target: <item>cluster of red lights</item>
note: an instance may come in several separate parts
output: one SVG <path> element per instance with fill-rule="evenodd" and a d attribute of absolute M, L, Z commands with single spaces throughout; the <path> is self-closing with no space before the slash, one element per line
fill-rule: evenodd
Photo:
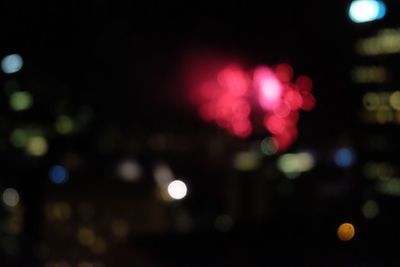
<path fill-rule="evenodd" d="M 297 124 L 300 110 L 310 110 L 314 108 L 315 104 L 315 99 L 311 92 L 313 85 L 312 80 L 306 76 L 299 76 L 293 82 L 293 68 L 287 64 L 281 64 L 273 68 L 265 66 L 260 66 L 251 71 L 246 71 L 238 65 L 229 65 L 218 72 L 214 80 L 205 81 L 195 90 L 196 102 L 198 105 L 200 116 L 206 121 L 215 122 L 221 127 L 225 129 L 232 134 L 241 138 L 245 138 L 251 135 L 253 131 L 252 115 L 257 112 L 263 116 L 263 125 L 271 134 L 277 148 L 281 151 L 287 149 L 297 137 Z"/>

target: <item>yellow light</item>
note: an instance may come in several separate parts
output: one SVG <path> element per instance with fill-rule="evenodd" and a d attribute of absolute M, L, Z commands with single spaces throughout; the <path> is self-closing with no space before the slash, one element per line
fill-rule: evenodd
<path fill-rule="evenodd" d="M 394 115 L 392 110 L 387 106 L 380 106 L 376 113 L 376 121 L 381 124 L 385 124 L 393 121 Z"/>
<path fill-rule="evenodd" d="M 394 92 L 390 95 L 389 100 L 390 106 L 394 109 L 398 111 L 400 110 L 400 91 L 396 91 Z"/>
<path fill-rule="evenodd" d="M 12 109 L 16 111 L 22 111 L 28 109 L 32 106 L 33 100 L 31 94 L 28 92 L 19 91 L 19 92 L 12 93 L 10 96 L 10 102 L 9 102 Z"/>
<path fill-rule="evenodd" d="M 29 138 L 26 145 L 26 153 L 32 156 L 42 156 L 46 154 L 48 149 L 48 145 L 46 139 L 40 136 L 35 136 Z"/>
<path fill-rule="evenodd" d="M 381 104 L 380 98 L 378 94 L 373 92 L 368 92 L 363 96 L 362 101 L 365 109 L 368 110 L 377 110 L 378 108 Z"/>
<path fill-rule="evenodd" d="M 400 53 L 400 29 L 383 29 L 378 32 L 377 35 L 360 40 L 356 45 L 356 49 L 358 54 L 366 56 L 373 56 L 378 55 Z"/>
<path fill-rule="evenodd" d="M 278 158 L 277 165 L 279 170 L 287 174 L 305 172 L 311 170 L 314 166 L 314 160 L 313 155 L 307 152 L 302 152 L 300 153 L 288 153 L 283 155 Z"/>
<path fill-rule="evenodd" d="M 357 83 L 381 83 L 386 81 L 387 79 L 387 73 L 385 68 L 381 66 L 359 66 L 361 67 L 357 67 L 352 70 L 352 80 Z"/>
<path fill-rule="evenodd" d="M 342 241 L 349 241 L 354 238 L 355 233 L 355 229 L 352 223 L 343 223 L 338 227 L 337 232 L 338 238 Z"/>
<path fill-rule="evenodd" d="M 55 123 L 55 128 L 58 133 L 63 134 L 68 134 L 74 131 L 74 123 L 72 119 L 68 116 L 64 115 L 62 115 L 58 117 Z"/>
<path fill-rule="evenodd" d="M 87 246 L 91 246 L 95 243 L 96 239 L 96 237 L 92 229 L 87 227 L 83 227 L 78 230 L 78 241 L 83 245 Z"/>
<path fill-rule="evenodd" d="M 71 215 L 71 208 L 69 204 L 65 202 L 57 202 L 59 203 L 50 204 L 46 205 L 46 216 L 48 220 L 57 220 L 64 221 L 69 219 Z"/>
<path fill-rule="evenodd" d="M 237 154 L 236 155 L 233 162 L 235 169 L 242 171 L 248 171 L 253 170 L 257 168 L 259 164 L 259 158 L 257 154 L 253 152 L 241 152 Z"/>

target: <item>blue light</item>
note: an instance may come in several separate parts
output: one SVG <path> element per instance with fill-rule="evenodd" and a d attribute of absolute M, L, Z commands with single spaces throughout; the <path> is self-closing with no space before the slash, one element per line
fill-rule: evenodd
<path fill-rule="evenodd" d="M 339 167 L 346 168 L 350 166 L 354 163 L 355 159 L 355 155 L 353 150 L 349 148 L 340 148 L 335 152 L 334 159 L 335 162 Z"/>
<path fill-rule="evenodd" d="M 1 63 L 1 67 L 4 73 L 10 74 L 18 72 L 22 67 L 23 65 L 23 61 L 21 56 L 17 54 L 12 54 L 7 56 L 6 56 L 2 59 Z"/>
<path fill-rule="evenodd" d="M 49 177 L 51 181 L 57 184 L 61 184 L 65 183 L 68 179 L 69 177 L 68 172 L 63 166 L 57 165 L 52 167 L 51 167 L 49 171 Z"/>
<path fill-rule="evenodd" d="M 349 10 L 349 16 L 352 21 L 356 23 L 361 23 L 368 22 L 381 19 L 385 16 L 386 12 L 386 6 L 383 1 L 375 0 L 356 0 L 351 3 Z"/>

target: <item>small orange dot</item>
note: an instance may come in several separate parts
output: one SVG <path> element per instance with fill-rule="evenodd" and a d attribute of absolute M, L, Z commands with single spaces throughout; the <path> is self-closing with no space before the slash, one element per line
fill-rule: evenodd
<path fill-rule="evenodd" d="M 354 226 L 350 223 L 343 223 L 338 227 L 337 232 L 338 238 L 342 241 L 347 241 L 351 240 L 354 236 L 355 234 L 355 230 Z"/>

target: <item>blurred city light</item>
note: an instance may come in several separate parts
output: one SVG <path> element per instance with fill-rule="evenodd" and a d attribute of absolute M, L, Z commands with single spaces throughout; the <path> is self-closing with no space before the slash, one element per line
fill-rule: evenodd
<path fill-rule="evenodd" d="M 117 170 L 118 174 L 121 179 L 125 181 L 130 182 L 138 181 L 141 177 L 142 173 L 142 169 L 139 163 L 135 161 L 131 160 L 125 160 L 118 165 Z"/>
<path fill-rule="evenodd" d="M 213 122 L 233 135 L 242 138 L 249 137 L 258 126 L 251 115 L 264 116 L 263 127 L 273 135 L 276 151 L 284 151 L 292 144 L 297 137 L 298 132 L 297 125 L 300 109 L 308 111 L 314 109 L 316 101 L 312 93 L 313 83 L 309 77 L 301 75 L 292 82 L 293 76 L 293 67 L 288 64 L 279 64 L 275 67 L 259 66 L 248 72 L 236 64 L 230 64 L 218 72 L 217 81 L 213 81 L 211 77 L 198 85 L 190 94 L 191 101 L 198 106 L 199 117 L 208 122 Z"/>
<path fill-rule="evenodd" d="M 156 181 L 159 186 L 162 187 L 166 186 L 173 180 L 174 176 L 174 175 L 170 167 L 165 163 L 159 163 L 157 164 L 156 164 L 153 170 L 153 174 Z"/>
<path fill-rule="evenodd" d="M 312 154 L 308 152 L 302 152 L 298 153 L 290 153 L 284 154 L 279 157 L 277 161 L 277 166 L 279 170 L 288 175 L 288 177 L 295 177 L 297 173 L 298 174 L 302 172 L 306 172 L 310 170 L 314 167 L 314 158 Z"/>
<path fill-rule="evenodd" d="M 381 66 L 360 66 L 354 68 L 351 73 L 352 79 L 355 83 L 382 83 L 388 80 L 388 75 L 385 67 Z"/>
<path fill-rule="evenodd" d="M 52 182 L 56 184 L 62 184 L 66 182 L 69 178 L 69 176 L 68 172 L 65 167 L 64 167 L 60 165 L 56 165 L 56 166 L 51 167 L 49 171 L 49 177 Z"/>
<path fill-rule="evenodd" d="M 86 227 L 81 227 L 78 231 L 77 236 L 78 240 L 82 245 L 87 246 L 91 246 L 95 243 L 96 239 L 96 236 L 92 228 Z"/>
<path fill-rule="evenodd" d="M 351 3 L 349 10 L 349 16 L 352 21 L 356 23 L 361 23 L 368 22 L 381 19 L 385 16 L 386 12 L 386 6 L 384 2 L 376 0 L 356 0 Z"/>
<path fill-rule="evenodd" d="M 391 107 L 395 110 L 400 111 L 400 91 L 396 91 L 392 92 L 389 98 L 389 102 Z"/>
<path fill-rule="evenodd" d="M 13 130 L 10 136 L 10 140 L 12 144 L 16 147 L 20 148 L 25 146 L 28 140 L 29 136 L 27 131 L 23 129 L 18 128 Z"/>
<path fill-rule="evenodd" d="M 254 73 L 254 79 L 255 85 L 258 90 L 258 100 L 261 106 L 266 110 L 273 110 L 277 108 L 281 101 L 281 97 L 283 89 L 281 83 L 275 73 L 270 68 L 266 67 L 258 67 Z"/>
<path fill-rule="evenodd" d="M 19 194 L 17 190 L 13 188 L 8 188 L 4 190 L 2 194 L 2 199 L 4 204 L 9 207 L 15 207 L 19 204 L 20 198 Z"/>
<path fill-rule="evenodd" d="M 27 154 L 33 156 L 42 156 L 46 154 L 48 149 L 48 144 L 45 138 L 41 136 L 33 136 L 28 139 L 25 149 Z"/>
<path fill-rule="evenodd" d="M 16 92 L 10 95 L 9 103 L 12 109 L 16 111 L 22 111 L 28 109 L 32 106 L 33 102 L 33 100 L 32 96 L 29 92 L 23 91 L 18 91 L 20 92 Z"/>
<path fill-rule="evenodd" d="M 276 154 L 276 153 L 278 150 L 276 143 L 276 141 L 271 137 L 267 137 L 261 141 L 261 150 L 264 154 L 269 156 L 272 155 Z"/>
<path fill-rule="evenodd" d="M 179 180 L 174 180 L 169 184 L 167 189 L 168 191 L 169 196 L 174 199 L 177 200 L 183 199 L 187 194 L 187 187 L 185 183 L 183 181 Z"/>
<path fill-rule="evenodd" d="M 381 177 L 381 179 L 379 183 L 376 186 L 377 191 L 383 194 L 391 196 L 400 196 L 400 177 Z"/>
<path fill-rule="evenodd" d="M 356 49 L 357 53 L 363 56 L 374 56 L 379 55 L 400 53 L 400 29 L 396 28 L 397 29 L 383 29 L 378 31 L 376 35 L 359 40 L 356 44 Z"/>
<path fill-rule="evenodd" d="M 364 217 L 368 219 L 372 219 L 376 217 L 379 213 L 379 207 L 377 202 L 373 200 L 367 200 L 362 207 L 362 213 Z"/>
<path fill-rule="evenodd" d="M 60 202 L 48 203 L 45 207 L 45 211 L 46 219 L 50 221 L 64 221 L 68 220 L 71 216 L 72 212 L 71 207 L 68 203 L 62 201 Z"/>
<path fill-rule="evenodd" d="M 67 134 L 71 133 L 74 129 L 74 121 L 68 116 L 64 115 L 60 115 L 56 120 L 55 124 L 55 128 L 58 133 L 63 134 Z"/>
<path fill-rule="evenodd" d="M 341 148 L 335 151 L 334 157 L 334 161 L 336 165 L 342 168 L 346 168 L 351 166 L 354 163 L 355 159 L 355 155 L 354 151 L 350 148 L 343 147 L 345 148 Z"/>
<path fill-rule="evenodd" d="M 240 152 L 235 155 L 233 162 L 234 168 L 241 171 L 248 171 L 253 170 L 257 168 L 259 164 L 259 157 L 256 153 L 252 152 Z"/>
<path fill-rule="evenodd" d="M 23 62 L 22 57 L 18 54 L 13 54 L 6 56 L 2 59 L 1 63 L 1 67 L 4 73 L 9 74 L 15 73 L 19 71 L 22 67 L 23 66 Z"/>
<path fill-rule="evenodd" d="M 355 232 L 355 228 L 353 224 L 349 223 L 343 223 L 338 227 L 337 232 L 338 238 L 342 241 L 349 241 L 354 238 Z"/>

